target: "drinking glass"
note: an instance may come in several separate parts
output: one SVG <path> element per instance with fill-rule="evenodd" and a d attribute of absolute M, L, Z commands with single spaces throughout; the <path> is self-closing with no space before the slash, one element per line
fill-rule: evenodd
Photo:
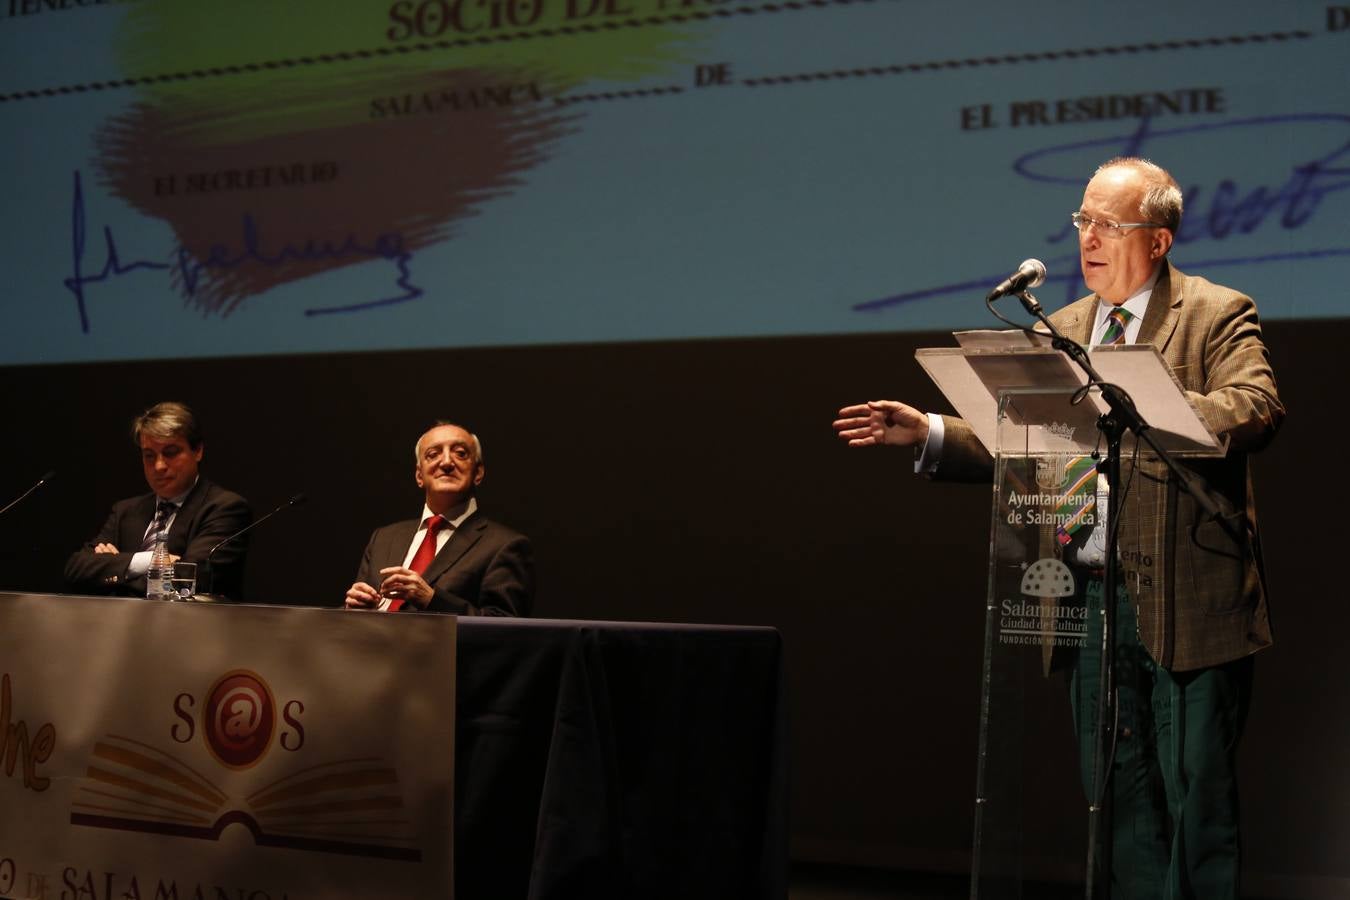
<path fill-rule="evenodd" d="M 191 600 L 195 594 L 197 565 L 191 562 L 177 561 L 174 565 L 172 583 L 177 600 Z"/>

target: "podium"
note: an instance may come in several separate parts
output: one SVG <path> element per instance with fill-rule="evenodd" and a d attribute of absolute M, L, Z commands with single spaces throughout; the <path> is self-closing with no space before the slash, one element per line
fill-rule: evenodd
<path fill-rule="evenodd" d="M 1128 598 L 1160 586 L 1167 561 L 1160 536 L 1136 524 L 1157 515 L 1157 486 L 1169 483 L 1168 468 L 1130 434 L 1122 444 L 1123 476 L 1115 499 L 1096 485 L 1093 452 L 1106 452 L 1096 421 L 1108 410 L 1097 393 L 1084 387 L 1087 378 L 1064 355 L 1023 332 L 958 333 L 959 348 L 920 349 L 915 356 L 990 454 L 993 488 L 971 869 L 971 898 L 1021 898 L 1030 882 L 1088 883 L 1094 876 L 1089 856 L 1110 839 L 1108 791 L 1089 799 L 1109 771 L 1114 718 L 1104 727 L 1097 721 L 1104 612 L 1100 574 L 1106 556 L 1106 510 L 1114 502 L 1120 506 L 1118 598 L 1133 628 Z M 1164 450 L 1181 457 L 1221 457 L 1226 449 L 1198 414 L 1156 349 L 1145 344 L 1094 348 L 1091 361 L 1104 378 L 1129 392 Z"/>

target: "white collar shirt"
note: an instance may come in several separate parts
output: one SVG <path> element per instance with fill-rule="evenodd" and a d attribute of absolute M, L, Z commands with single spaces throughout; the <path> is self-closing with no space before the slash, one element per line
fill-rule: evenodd
<path fill-rule="evenodd" d="M 1134 344 L 1137 340 L 1161 268 L 1145 284 L 1140 290 L 1126 299 L 1122 305 L 1131 315 L 1125 333 L 1124 344 Z M 1091 340 L 1091 345 L 1095 346 L 1100 344 L 1108 323 L 1108 315 L 1117 306 L 1099 297 Z"/>
<path fill-rule="evenodd" d="M 471 496 L 468 500 L 451 508 L 444 516 L 448 524 L 437 532 L 435 550 L 438 555 L 462 523 L 477 511 L 476 498 Z M 425 503 L 419 525 L 415 532 L 403 562 L 404 567 L 409 567 L 424 539 L 430 520 L 435 515 Z"/>

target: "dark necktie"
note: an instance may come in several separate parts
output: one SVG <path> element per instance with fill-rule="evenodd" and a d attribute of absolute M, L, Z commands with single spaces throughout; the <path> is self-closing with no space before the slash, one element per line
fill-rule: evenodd
<path fill-rule="evenodd" d="M 141 549 L 146 550 L 152 549 L 154 544 L 160 535 L 167 530 L 167 525 L 177 509 L 177 505 L 168 501 L 160 500 L 157 504 L 155 515 L 143 538 Z"/>
<path fill-rule="evenodd" d="M 436 556 L 436 540 L 438 532 L 450 523 L 440 515 L 436 514 L 429 519 L 424 537 L 409 566 L 413 571 L 420 575 L 424 573 Z M 400 610 L 405 605 L 405 601 L 400 598 L 395 598 L 390 601 L 388 611 L 392 612 Z"/>

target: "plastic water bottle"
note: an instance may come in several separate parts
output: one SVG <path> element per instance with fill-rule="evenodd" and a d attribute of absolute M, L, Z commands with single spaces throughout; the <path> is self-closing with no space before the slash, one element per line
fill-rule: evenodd
<path fill-rule="evenodd" d="M 150 600 L 163 600 L 168 601 L 178 599 L 172 583 L 174 568 L 163 534 L 156 539 L 151 552 L 151 557 L 146 576 L 146 597 Z"/>

